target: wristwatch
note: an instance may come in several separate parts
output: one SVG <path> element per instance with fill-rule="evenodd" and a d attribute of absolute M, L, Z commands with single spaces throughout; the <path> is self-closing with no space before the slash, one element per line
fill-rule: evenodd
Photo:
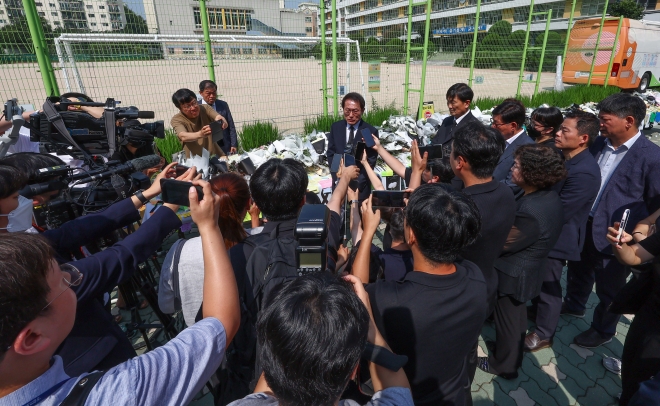
<path fill-rule="evenodd" d="M 142 204 L 143 205 L 145 204 L 150 200 L 146 198 L 143 193 L 143 190 L 139 190 L 134 193 L 134 194 Z"/>
<path fill-rule="evenodd" d="M 351 204 L 356 203 L 360 204 L 359 203 L 359 200 L 351 200 L 350 202 Z"/>

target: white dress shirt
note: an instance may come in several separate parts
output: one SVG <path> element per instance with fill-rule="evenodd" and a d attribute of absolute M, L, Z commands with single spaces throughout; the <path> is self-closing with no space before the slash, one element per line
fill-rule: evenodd
<path fill-rule="evenodd" d="M 521 131 L 510 138 L 506 140 L 506 148 L 507 148 L 521 135 L 524 131 L 525 130 L 521 130 Z"/>
<path fill-rule="evenodd" d="M 361 123 L 361 120 L 360 120 L 355 124 L 351 126 L 354 128 L 354 139 L 356 138 L 358 134 L 357 133 L 359 127 Z M 346 143 L 348 143 L 350 132 L 351 125 L 347 123 L 346 128 Z"/>
<path fill-rule="evenodd" d="M 470 111 L 468 110 L 467 112 L 458 118 L 455 118 L 455 125 L 458 125 L 459 122 L 460 124 L 460 122 Z"/>

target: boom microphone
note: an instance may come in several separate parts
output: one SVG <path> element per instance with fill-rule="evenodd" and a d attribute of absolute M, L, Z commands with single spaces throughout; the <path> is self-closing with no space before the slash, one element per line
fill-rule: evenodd
<path fill-rule="evenodd" d="M 152 168 L 160 163 L 161 158 L 156 155 L 148 155 L 148 156 L 136 158 L 121 165 L 119 165 L 99 174 L 94 174 L 85 178 L 80 179 L 78 183 L 88 183 L 109 178 L 115 174 L 128 174 L 136 172 L 140 172 L 146 169 Z"/>

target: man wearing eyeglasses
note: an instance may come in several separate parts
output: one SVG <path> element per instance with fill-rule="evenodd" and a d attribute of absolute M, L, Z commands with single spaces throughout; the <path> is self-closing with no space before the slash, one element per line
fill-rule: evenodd
<path fill-rule="evenodd" d="M 225 156 L 224 152 L 217 143 L 213 141 L 212 131 L 210 125 L 214 121 L 221 121 L 223 130 L 228 127 L 227 120 L 208 105 L 199 105 L 196 94 L 191 89 L 179 89 L 172 97 L 172 102 L 180 110 L 171 120 L 171 125 L 182 144 L 187 157 L 194 155 L 202 156 L 203 149 L 206 149 L 210 155 Z"/>
<path fill-rule="evenodd" d="M 362 116 L 365 110 L 365 100 L 360 94 L 352 92 L 345 95 L 341 103 L 343 111 L 344 119 L 333 124 L 328 139 L 327 157 L 328 165 L 332 164 L 333 159 L 336 154 L 347 154 L 355 156 L 355 148 L 358 142 L 364 142 L 362 131 L 368 128 L 373 136 L 378 137 L 378 131 L 376 128 L 362 120 Z M 357 180 L 359 193 L 358 196 L 360 202 L 368 198 L 371 190 L 369 181 L 365 172 L 362 170 Z M 377 150 L 370 148 L 366 148 L 367 160 L 372 169 L 375 166 L 378 155 Z M 361 167 L 360 161 L 362 157 L 354 157 L 358 167 Z M 333 184 L 333 190 L 336 183 L 336 175 L 332 172 Z"/>
<path fill-rule="evenodd" d="M 493 174 L 493 178 L 498 181 L 503 182 L 513 190 L 514 194 L 518 194 L 521 190 L 518 186 L 513 183 L 511 179 L 511 172 L 514 162 L 514 152 L 520 145 L 531 144 L 535 143 L 527 134 L 523 126 L 526 118 L 526 113 L 524 105 L 520 101 L 513 99 L 506 99 L 492 111 L 491 127 L 500 133 L 506 141 L 505 151 L 500 158 Z"/>

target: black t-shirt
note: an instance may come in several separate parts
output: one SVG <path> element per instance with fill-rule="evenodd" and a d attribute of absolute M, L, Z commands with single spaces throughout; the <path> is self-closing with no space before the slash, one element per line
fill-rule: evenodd
<path fill-rule="evenodd" d="M 657 232 L 645 239 L 639 242 L 639 245 L 647 251 L 654 256 L 660 255 L 660 234 Z"/>
<path fill-rule="evenodd" d="M 378 249 L 377 254 L 383 265 L 384 281 L 399 281 L 403 280 L 406 274 L 413 271 L 413 258 L 411 249 L 402 251 L 389 248 L 384 251 Z"/>
<path fill-rule="evenodd" d="M 477 341 L 487 309 L 486 286 L 483 276 L 476 265 L 466 260 L 460 260 L 456 264 L 456 272 L 449 275 L 434 275 L 416 271 L 408 273 L 402 282 L 382 282 L 368 285 L 366 289 L 369 295 L 376 324 L 394 353 L 408 356 L 409 360 L 404 369 L 410 382 L 415 405 L 465 405 L 465 387 L 468 383 L 467 357 Z"/>
<path fill-rule="evenodd" d="M 656 313 L 656 315 L 660 316 L 660 244 L 660 235 L 656 230 L 656 233 L 641 241 L 640 241 L 639 245 L 651 254 L 656 256 L 651 266 L 652 290 L 652 294 L 647 300 L 646 307 Z"/>

